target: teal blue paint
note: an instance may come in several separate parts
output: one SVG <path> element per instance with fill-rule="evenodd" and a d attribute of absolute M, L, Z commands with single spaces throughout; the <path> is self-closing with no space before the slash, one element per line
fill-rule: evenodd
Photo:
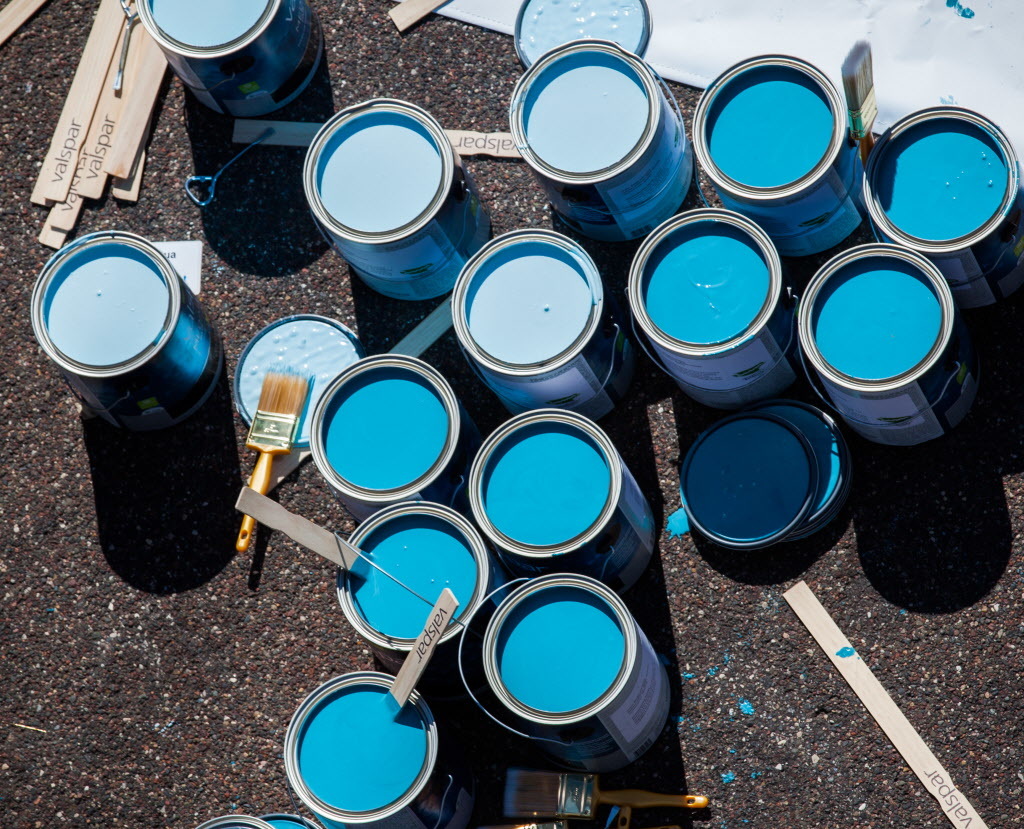
<path fill-rule="evenodd" d="M 694 344 L 715 344 L 733 339 L 748 329 L 767 301 L 770 284 L 769 268 L 757 243 L 746 231 L 728 223 L 708 220 L 684 224 L 660 241 L 649 257 L 644 270 L 642 285 L 643 300 L 649 316 L 656 326 L 675 339 Z"/>
<path fill-rule="evenodd" d="M 739 699 L 739 708 L 742 713 L 749 716 L 755 714 L 755 709 L 753 705 L 748 700 L 744 699 Z"/>
<path fill-rule="evenodd" d="M 681 508 L 670 515 L 667 521 L 667 528 L 672 538 L 677 538 L 690 531 L 689 521 L 685 509 Z"/>
<path fill-rule="evenodd" d="M 516 365 L 529 365 L 549 361 L 566 351 L 586 330 L 595 300 L 590 281 L 597 275 L 573 252 L 551 242 L 530 240 L 502 247 L 483 260 L 476 269 L 465 298 L 466 314 L 471 336 L 481 349 L 497 360 Z"/>
<path fill-rule="evenodd" d="M 942 241 L 960 238 L 979 229 L 999 210 L 1009 185 L 1010 177 L 1006 160 L 996 138 L 979 126 L 955 118 L 933 118 L 902 131 L 885 145 L 872 174 L 872 186 L 882 210 L 894 225 L 908 235 L 921 239 Z"/>
<path fill-rule="evenodd" d="M 482 486 L 482 499 L 485 511 L 492 524 L 502 533 L 519 543 L 536 546 L 558 545 L 570 541 L 590 528 L 600 516 L 608 500 L 611 487 L 611 474 L 608 462 L 598 444 L 575 427 L 561 423 L 543 422 L 522 427 L 508 436 L 497 446 L 484 471 Z"/>
<path fill-rule="evenodd" d="M 694 679 L 696 675 L 692 673 L 684 673 L 682 675 L 684 679 L 689 680 Z"/>
<path fill-rule="evenodd" d="M 401 798 L 412 786 L 426 763 L 428 746 L 426 725 L 415 706 L 407 704 L 395 718 L 386 688 L 366 683 L 340 689 L 318 705 L 307 717 L 298 735 L 297 752 L 299 774 L 315 797 L 335 808 L 355 812 L 366 812 L 383 808 Z"/>
<path fill-rule="evenodd" d="M 533 709 L 553 713 L 564 713 L 578 710 L 594 702 L 611 687 L 622 668 L 625 655 L 625 636 L 615 613 L 605 600 L 585 589 L 566 586 L 558 586 L 538 591 L 520 601 L 503 622 L 497 636 L 495 654 L 499 675 L 508 692 L 523 704 Z M 571 653 L 577 644 L 585 649 L 585 658 L 572 658 Z"/>
<path fill-rule="evenodd" d="M 855 655 L 856 653 L 855 649 L 851 647 L 845 647 L 836 652 L 836 656 L 843 658 L 848 658 Z"/>
<path fill-rule="evenodd" d="M 728 772 L 721 775 L 722 781 L 724 783 L 729 783 L 733 782 L 736 778 L 736 774 L 732 772 Z"/>
<path fill-rule="evenodd" d="M 964 6 L 956 0 L 946 0 L 946 7 L 954 9 L 958 16 L 968 19 L 975 17 L 975 12 L 971 9 Z"/>
<path fill-rule="evenodd" d="M 791 423 L 801 432 L 811 445 L 815 458 L 818 472 L 816 493 L 811 513 L 816 513 L 825 506 L 834 495 L 843 472 L 839 441 L 826 422 L 811 412 L 801 407 L 783 404 L 773 404 L 759 407 L 758 410 L 778 415 Z"/>
<path fill-rule="evenodd" d="M 758 541 L 776 536 L 797 519 L 804 506 L 811 483 L 811 461 L 803 444 L 789 428 L 765 418 L 750 416 L 731 421 L 707 433 L 684 467 L 682 486 L 684 499 L 697 523 L 714 535 L 736 541 Z"/>
<path fill-rule="evenodd" d="M 293 817 L 282 816 L 280 817 L 262 817 L 261 819 L 276 829 L 310 829 L 309 825 L 300 819 Z"/>
<path fill-rule="evenodd" d="M 755 780 L 764 774 L 761 772 L 752 772 L 751 775 L 751 780 Z"/>
<path fill-rule="evenodd" d="M 389 490 L 407 486 L 424 476 L 441 456 L 449 433 L 450 421 L 441 396 L 426 379 L 413 371 L 400 368 L 382 367 L 362 372 L 338 388 L 326 407 L 323 422 L 323 441 L 328 462 L 335 471 L 350 484 L 370 490 Z"/>
<path fill-rule="evenodd" d="M 520 13 L 519 46 L 527 65 L 531 65 L 540 56 L 551 49 L 569 41 L 586 38 L 596 38 L 616 42 L 631 52 L 638 54 L 647 37 L 647 22 L 644 8 L 638 0 L 584 0 L 582 9 L 579 2 L 564 2 L 560 0 L 526 0 Z"/>
<path fill-rule="evenodd" d="M 782 186 L 796 181 L 811 172 L 824 157 L 830 145 L 835 126 L 834 116 L 825 93 L 811 78 L 795 68 L 764 66 L 746 70 L 730 81 L 718 92 L 710 108 L 706 130 L 706 139 L 713 162 L 726 176 L 743 185 L 766 188 Z"/>
<path fill-rule="evenodd" d="M 257 24 L 269 4 L 270 0 L 194 0 L 148 0 L 153 19 L 166 36 L 187 46 L 207 48 L 225 45 L 243 36 Z"/>
<path fill-rule="evenodd" d="M 143 252 L 123 244 L 112 242 L 90 246 L 68 256 L 52 276 L 43 299 L 42 320 L 53 344 L 66 357 L 81 364 L 100 367 L 112 366 L 131 360 L 161 338 L 170 309 L 170 291 L 158 266 Z"/>
<path fill-rule="evenodd" d="M 924 274 L 914 265 L 896 257 L 872 256 L 853 261 L 831 275 L 815 299 L 811 320 L 812 334 L 823 359 L 839 372 L 858 379 L 881 380 L 895 377 L 916 367 L 926 357 L 938 338 L 942 323 L 942 307 L 934 289 Z"/>
<path fill-rule="evenodd" d="M 612 54 L 590 51 L 568 55 L 549 65 L 535 78 L 526 95 L 523 120 L 527 142 L 538 157 L 555 169 L 573 173 L 593 173 L 611 167 L 624 159 L 640 140 L 648 123 L 650 104 L 640 76 L 626 61 Z"/>
<path fill-rule="evenodd" d="M 720 669 L 719 666 L 713 666 L 707 670 L 707 674 L 710 678 L 716 676 Z"/>
<path fill-rule="evenodd" d="M 455 619 L 469 606 L 477 583 L 478 568 L 469 543 L 462 532 L 441 517 L 423 514 L 409 514 L 392 519 L 372 531 L 359 542 L 360 549 L 375 564 L 425 598 L 435 599 L 444 587 L 450 588 L 460 603 Z M 372 628 L 389 637 L 415 639 L 422 631 L 431 609 L 419 598 L 360 558 L 347 577 L 355 609 Z"/>
<path fill-rule="evenodd" d="M 368 112 L 348 120 L 337 128 L 323 145 L 318 158 L 315 179 L 317 191 L 325 209 L 339 224 L 364 233 L 382 233 L 397 230 L 412 222 L 426 211 L 440 188 L 443 168 L 440 150 L 428 129 L 411 116 L 394 112 Z"/>

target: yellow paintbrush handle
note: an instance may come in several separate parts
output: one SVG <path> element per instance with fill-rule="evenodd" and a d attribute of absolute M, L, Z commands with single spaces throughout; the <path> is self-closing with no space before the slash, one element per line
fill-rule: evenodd
<path fill-rule="evenodd" d="M 602 791 L 597 793 L 597 798 L 600 803 L 639 808 L 673 807 L 694 808 L 705 808 L 708 804 L 708 798 L 703 796 L 660 794 L 643 790 L 628 789 L 624 790 Z"/>
<path fill-rule="evenodd" d="M 249 482 L 249 486 L 261 494 L 266 494 L 271 480 L 273 454 L 266 452 L 261 452 Z M 255 531 L 255 521 L 250 515 L 244 515 L 240 531 L 236 543 L 236 551 L 241 552 L 247 551 Z"/>

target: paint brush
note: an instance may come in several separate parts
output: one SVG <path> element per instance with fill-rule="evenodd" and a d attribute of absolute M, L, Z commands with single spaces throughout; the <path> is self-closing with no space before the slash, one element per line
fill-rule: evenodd
<path fill-rule="evenodd" d="M 611 804 L 636 808 L 664 807 L 705 808 L 709 800 L 704 796 L 659 794 L 636 789 L 600 791 L 596 774 L 567 773 L 511 768 L 508 772 L 504 797 L 504 813 L 510 817 L 548 817 L 582 819 L 592 819 L 599 804 Z"/>
<path fill-rule="evenodd" d="M 851 119 L 852 135 L 859 143 L 862 162 L 866 164 L 868 156 L 874 144 L 872 128 L 878 112 L 873 79 L 872 55 L 869 43 L 863 40 L 856 42 L 842 64 L 842 79 L 849 112 Z"/>
<path fill-rule="evenodd" d="M 273 456 L 289 454 L 295 438 L 297 427 L 307 400 L 310 384 L 307 378 L 291 372 L 268 372 L 264 378 L 257 410 L 250 427 L 246 443 L 247 447 L 260 453 L 248 486 L 262 495 L 270 488 Z M 236 551 L 244 552 L 248 549 L 255 526 L 255 520 L 247 514 L 243 520 L 236 544 Z"/>

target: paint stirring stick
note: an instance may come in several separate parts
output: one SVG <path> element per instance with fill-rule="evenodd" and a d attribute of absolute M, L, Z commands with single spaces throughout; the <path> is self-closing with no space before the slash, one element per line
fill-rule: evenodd
<path fill-rule="evenodd" d="M 453 592 L 449 588 L 445 587 L 432 608 L 422 631 L 417 638 L 412 649 L 406 658 L 389 692 L 401 709 L 405 704 L 427 666 L 448 625 L 452 620 L 459 603 Z"/>
<path fill-rule="evenodd" d="M 11 0 L 0 12 L 0 46 L 4 43 L 15 33 L 19 30 L 21 26 L 45 4 L 48 0 Z"/>
<path fill-rule="evenodd" d="M 448 1 L 449 0 L 405 0 L 397 5 L 389 11 L 389 15 L 400 32 L 404 32 Z"/>

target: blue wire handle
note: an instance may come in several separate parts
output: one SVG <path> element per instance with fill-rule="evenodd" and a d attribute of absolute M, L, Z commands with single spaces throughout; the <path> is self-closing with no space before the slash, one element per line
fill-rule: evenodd
<path fill-rule="evenodd" d="M 185 181 L 185 190 L 190 199 L 199 207 L 205 207 L 214 200 L 217 181 L 223 173 L 243 155 L 251 149 L 262 142 L 275 133 L 275 129 L 271 127 L 266 129 L 257 139 L 244 148 L 213 175 L 192 175 Z M 207 194 L 205 198 L 193 190 L 193 185 L 204 184 L 207 188 Z"/>

